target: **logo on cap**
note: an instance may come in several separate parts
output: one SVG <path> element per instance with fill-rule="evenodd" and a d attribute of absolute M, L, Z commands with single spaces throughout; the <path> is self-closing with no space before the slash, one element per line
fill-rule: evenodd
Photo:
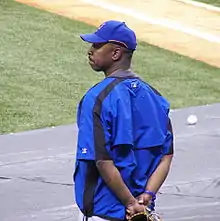
<path fill-rule="evenodd" d="M 99 31 L 104 25 L 105 27 L 105 23 L 101 24 L 98 28 Z"/>

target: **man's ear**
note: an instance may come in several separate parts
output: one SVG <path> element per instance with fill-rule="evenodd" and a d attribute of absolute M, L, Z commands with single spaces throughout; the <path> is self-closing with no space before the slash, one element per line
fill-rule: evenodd
<path fill-rule="evenodd" d="M 112 58 L 115 62 L 116 61 L 120 60 L 122 56 L 122 52 L 121 48 L 114 48 L 114 50 L 112 52 Z"/>

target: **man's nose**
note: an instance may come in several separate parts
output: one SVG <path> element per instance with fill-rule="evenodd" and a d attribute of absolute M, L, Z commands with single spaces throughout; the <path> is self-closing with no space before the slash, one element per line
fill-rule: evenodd
<path fill-rule="evenodd" d="M 93 46 L 91 46 L 88 51 L 88 55 L 91 56 L 93 53 L 93 48 L 94 50 Z"/>
<path fill-rule="evenodd" d="M 88 56 L 91 56 L 92 54 L 92 52 L 90 48 L 88 51 Z"/>

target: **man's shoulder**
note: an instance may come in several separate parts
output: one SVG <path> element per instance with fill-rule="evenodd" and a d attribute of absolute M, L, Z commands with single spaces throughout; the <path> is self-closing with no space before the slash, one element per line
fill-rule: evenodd
<path fill-rule="evenodd" d="M 108 86 L 112 81 L 112 79 L 103 79 L 103 80 L 97 83 L 90 88 L 89 88 L 85 94 L 85 96 L 91 95 L 94 94 L 98 94 Z"/>
<path fill-rule="evenodd" d="M 121 78 L 117 78 L 111 77 L 113 78 L 106 78 L 98 83 L 88 90 L 86 94 L 94 94 L 98 97 L 99 96 L 104 97 L 102 96 L 106 96 L 116 90 L 118 90 L 118 88 L 122 88 L 124 86 L 121 83 L 127 79 Z"/>
<path fill-rule="evenodd" d="M 111 93 L 112 96 L 112 93 L 116 87 L 120 84 L 121 80 L 122 79 L 112 78 L 106 78 L 104 79 L 93 86 L 86 92 L 81 100 L 82 103 L 82 101 L 88 103 L 94 103 L 94 104 L 99 101 L 100 106 L 101 104 Z"/>

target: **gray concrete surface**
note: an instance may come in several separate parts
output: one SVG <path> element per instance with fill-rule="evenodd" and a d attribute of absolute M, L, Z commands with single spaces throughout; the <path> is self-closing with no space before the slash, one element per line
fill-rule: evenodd
<path fill-rule="evenodd" d="M 72 174 L 74 166 L 75 148 L 77 131 L 75 125 L 69 125 L 14 134 L 0 135 L 0 221 L 28 221 L 32 220 L 39 221 L 75 221 L 77 216 L 77 210 L 74 200 L 74 196 L 72 184 Z M 220 104 L 215 104 L 206 106 L 175 110 L 171 112 L 171 117 L 173 122 L 175 134 L 175 155 L 170 175 L 159 192 L 157 204 L 158 211 L 166 221 L 183 221 L 187 220 L 200 221 L 204 220 L 209 221 L 220 221 Z M 189 114 L 196 114 L 198 118 L 198 123 L 194 126 L 187 126 L 186 121 Z"/>

